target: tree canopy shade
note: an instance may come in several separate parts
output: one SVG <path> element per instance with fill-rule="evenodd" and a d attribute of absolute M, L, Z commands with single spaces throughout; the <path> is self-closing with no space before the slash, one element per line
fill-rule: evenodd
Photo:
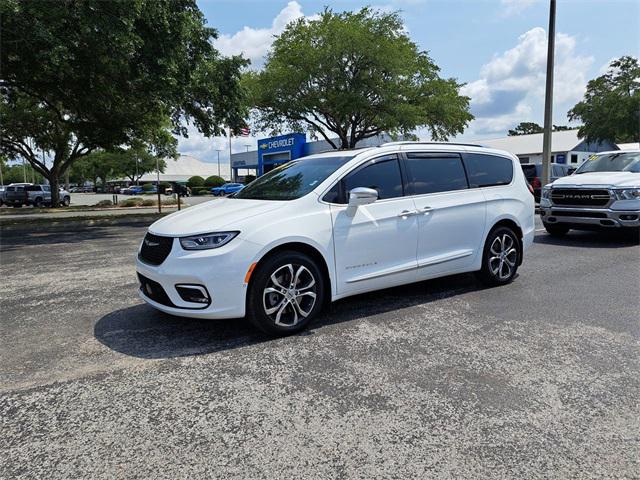
<path fill-rule="evenodd" d="M 186 135 L 186 122 L 191 122 L 199 131 L 208 136 L 222 133 L 222 124 L 239 125 L 245 116 L 239 70 L 248 62 L 239 57 L 223 58 L 211 44 L 217 32 L 208 27 L 194 0 L 129 0 L 125 2 L 110 2 L 98 0 L 62 0 L 55 2 L 4 0 L 0 4 L 0 66 L 0 149 L 10 157 L 23 156 L 49 179 L 56 194 L 58 177 L 77 159 L 97 148 L 108 150 L 141 142 L 153 147 L 155 153 L 164 157 L 174 155 L 176 143 L 170 132 Z M 35 150 L 50 152 L 53 162 L 51 166 L 41 164 Z"/>
<path fill-rule="evenodd" d="M 361 140 L 386 132 L 393 134 L 409 134 L 418 127 L 427 127 L 434 139 L 443 139 L 461 132 L 473 117 L 469 112 L 469 98 L 459 94 L 460 85 L 453 79 L 444 79 L 438 76 L 439 69 L 425 52 L 421 52 L 406 34 L 399 15 L 365 8 L 357 12 L 335 13 L 327 8 L 314 20 L 302 18 L 291 23 L 274 42 L 262 72 L 247 74 L 246 80 L 259 127 L 276 133 L 284 127 L 296 131 L 307 131 L 323 137 L 335 148 L 353 148 Z M 337 142 L 329 137 L 333 132 L 340 138 Z"/>
<path fill-rule="evenodd" d="M 580 119 L 584 124 L 579 131 L 580 137 L 584 137 L 589 141 L 634 142 L 640 141 L 640 66 L 637 58 L 625 56 L 611 62 L 606 73 L 588 82 L 584 98 L 569 111 L 568 115 L 571 120 Z"/>

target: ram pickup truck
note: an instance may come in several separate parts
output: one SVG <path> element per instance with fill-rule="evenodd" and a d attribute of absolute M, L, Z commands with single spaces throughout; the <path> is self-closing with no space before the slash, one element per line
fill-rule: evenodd
<path fill-rule="evenodd" d="M 7 205 L 11 205 L 15 207 L 21 207 L 24 205 L 32 205 L 36 207 L 40 207 L 51 204 L 51 191 L 49 185 L 19 184 L 12 184 L 7 187 L 5 194 L 5 201 Z M 67 207 L 70 203 L 70 193 L 61 188 L 59 195 L 60 203 Z"/>
<path fill-rule="evenodd" d="M 560 178 L 545 186 L 542 190 L 540 205 L 540 215 L 545 228 L 551 235 L 564 235 L 571 229 L 585 230 L 611 228 L 640 229 L 640 150 L 602 152 L 592 156 L 587 160 L 570 176 Z"/>

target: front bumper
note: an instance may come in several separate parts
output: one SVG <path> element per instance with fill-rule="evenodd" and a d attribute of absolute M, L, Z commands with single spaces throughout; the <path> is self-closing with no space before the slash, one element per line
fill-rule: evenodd
<path fill-rule="evenodd" d="M 150 296 L 144 288 L 139 289 L 139 296 L 146 302 L 159 310 L 176 316 L 211 319 L 239 318 L 245 316 L 245 306 L 247 285 L 243 282 L 259 246 L 237 238 L 229 244 L 217 249 L 194 251 L 186 251 L 181 248 L 178 241 L 174 240 L 170 253 L 161 265 L 151 265 L 137 258 L 136 269 L 138 274 L 160 286 L 164 294 Z M 176 289 L 177 285 L 203 285 L 210 296 L 210 302 L 208 306 L 183 300 Z"/>
<path fill-rule="evenodd" d="M 635 227 L 640 227 L 640 210 L 636 209 L 632 210 L 605 208 L 590 208 L 574 207 L 544 206 L 541 204 L 540 209 L 540 213 L 542 221 L 547 224 L 557 224 L 569 226 L 578 229 L 582 227 L 587 228 L 592 227 L 612 228 Z"/>

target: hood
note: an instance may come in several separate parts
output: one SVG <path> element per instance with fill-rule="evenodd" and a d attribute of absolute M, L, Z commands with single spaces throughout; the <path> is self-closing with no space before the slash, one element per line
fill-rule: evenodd
<path fill-rule="evenodd" d="M 628 172 L 588 172 L 590 173 L 576 174 L 560 178 L 551 183 L 555 187 L 574 186 L 579 187 L 583 186 L 622 187 L 640 187 L 640 173 Z"/>
<path fill-rule="evenodd" d="M 150 233 L 168 236 L 185 236 L 220 231 L 237 229 L 240 223 L 249 218 L 258 215 L 262 215 L 270 211 L 282 208 L 286 202 L 224 198 L 210 201 L 173 213 L 153 223 L 149 228 Z"/>

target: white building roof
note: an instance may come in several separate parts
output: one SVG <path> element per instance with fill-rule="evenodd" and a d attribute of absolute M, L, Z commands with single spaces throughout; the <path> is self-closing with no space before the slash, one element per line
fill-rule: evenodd
<path fill-rule="evenodd" d="M 218 171 L 218 166 L 217 162 L 214 163 L 202 161 L 190 155 L 181 155 L 176 159 L 165 159 L 166 167 L 164 173 L 160 172 L 160 181 L 172 182 L 179 181 L 186 181 L 193 176 L 200 176 L 204 178 L 214 175 L 219 175 L 225 179 L 230 179 L 230 170 L 228 162 L 220 163 L 220 174 Z M 144 174 L 140 179 L 140 182 L 155 182 L 157 178 L 155 171 Z"/>
<path fill-rule="evenodd" d="M 541 154 L 543 149 L 543 133 L 535 134 L 515 136 L 510 136 L 492 139 L 478 140 L 475 142 L 485 146 L 510 152 L 516 155 L 529 155 Z M 552 152 L 568 152 L 582 142 L 578 135 L 578 129 L 573 130 L 560 131 L 552 133 Z"/>
<path fill-rule="evenodd" d="M 618 148 L 621 150 L 640 150 L 640 142 L 635 142 L 637 143 L 625 143 L 617 144 Z"/>

